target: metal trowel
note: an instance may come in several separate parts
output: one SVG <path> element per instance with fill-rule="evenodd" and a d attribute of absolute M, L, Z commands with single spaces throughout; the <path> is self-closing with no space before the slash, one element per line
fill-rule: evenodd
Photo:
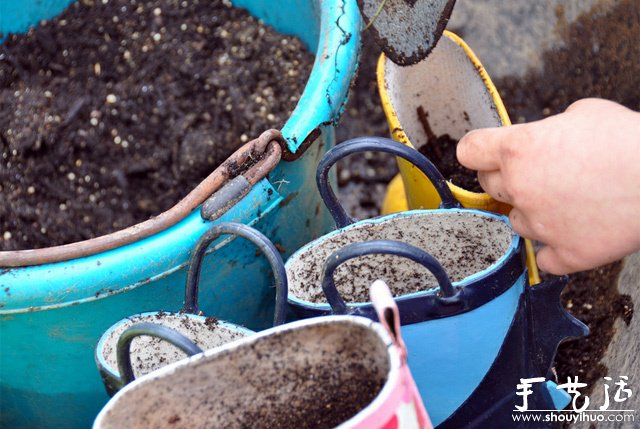
<path fill-rule="evenodd" d="M 402 66 L 415 64 L 425 58 L 431 51 L 443 33 L 454 6 L 456 0 L 358 0 L 358 4 L 367 29 L 373 32 L 374 37 L 385 54 L 395 63 Z"/>

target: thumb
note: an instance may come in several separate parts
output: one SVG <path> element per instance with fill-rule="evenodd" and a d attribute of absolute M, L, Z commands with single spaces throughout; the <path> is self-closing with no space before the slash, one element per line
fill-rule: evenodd
<path fill-rule="evenodd" d="M 487 128 L 483 129 L 474 130 L 465 135 L 459 142 L 456 149 L 456 155 L 460 164 L 470 169 L 480 171 L 491 171 L 500 169 L 500 148 L 506 128 Z"/>

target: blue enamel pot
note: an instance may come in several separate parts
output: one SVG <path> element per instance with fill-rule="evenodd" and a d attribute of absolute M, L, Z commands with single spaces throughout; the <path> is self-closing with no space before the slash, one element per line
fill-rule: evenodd
<path fill-rule="evenodd" d="M 297 106 L 282 128 L 282 156 L 287 162 L 274 162 L 245 181 L 244 173 L 214 192 L 204 191 L 172 224 L 157 228 L 147 236 L 130 239 L 129 233 L 139 230 L 139 224 L 133 227 L 134 231 L 115 231 L 126 242 L 99 250 L 78 251 L 79 241 L 64 248 L 64 258 L 33 258 L 41 249 L 0 254 L 0 427 L 16 428 L 31 427 L 46 428 L 87 427 L 109 398 L 95 369 L 94 350 L 101 335 L 116 322 L 133 314 L 162 309 L 176 312 L 182 307 L 188 260 L 195 243 L 212 222 L 234 221 L 256 227 L 288 254 L 313 238 L 330 230 L 333 224 L 315 188 L 314 173 L 318 160 L 335 142 L 334 128 L 346 102 L 349 87 L 357 66 L 361 20 L 356 1 L 281 0 L 275 8 L 272 2 L 257 0 L 233 0 L 234 6 L 243 8 L 281 33 L 298 36 L 309 51 L 315 54 L 315 62 Z M 203 263 L 200 306 L 205 313 L 256 330 L 269 328 L 273 317 L 274 291 L 265 259 L 255 257 L 255 248 L 241 240 L 228 240 L 208 251 Z M 20 33 L 44 19 L 51 19 L 73 4 L 73 0 L 0 0 L 0 42 L 11 33 Z M 202 216 L 203 200 L 210 200 L 218 209 L 214 217 Z"/>
<path fill-rule="evenodd" d="M 198 304 L 199 281 L 203 258 L 208 247 L 224 234 L 243 238 L 255 245 L 268 261 L 273 273 L 275 284 L 275 308 L 273 326 L 281 325 L 285 321 L 286 313 L 287 282 L 283 259 L 276 248 L 267 237 L 251 227 L 237 223 L 220 223 L 212 226 L 199 240 L 192 255 L 186 281 L 184 306 L 178 313 L 150 312 L 133 315 L 116 323 L 103 334 L 96 348 L 95 360 L 108 394 L 111 396 L 138 376 L 143 375 L 183 358 L 185 354 L 189 356 L 256 333 L 240 325 L 204 316 Z"/>
<path fill-rule="evenodd" d="M 588 328 L 564 311 L 558 300 L 567 278 L 558 278 L 532 287 L 528 284 L 523 241 L 511 228 L 507 217 L 479 210 L 462 208 L 454 198 L 440 173 L 423 155 L 389 139 L 365 136 L 342 143 L 327 153 L 318 166 L 317 183 L 321 194 L 336 222 L 338 229 L 311 242 L 292 255 L 286 264 L 289 281 L 289 305 L 299 318 L 331 314 L 354 314 L 376 319 L 375 312 L 366 295 L 369 284 L 379 278 L 389 284 L 398 306 L 411 369 L 434 426 L 449 428 L 485 427 L 491 422 L 501 427 L 512 427 L 511 411 L 523 400 L 515 394 L 521 378 L 544 377 L 545 383 L 538 383 L 530 409 L 562 409 L 568 402 L 568 395 L 558 390 L 548 376 L 558 344 L 566 338 L 586 335 Z M 340 158 L 363 151 L 381 151 L 406 159 L 430 179 L 442 198 L 441 208 L 434 210 L 416 210 L 359 221 L 350 218 L 339 204 L 327 178 L 328 171 Z"/>

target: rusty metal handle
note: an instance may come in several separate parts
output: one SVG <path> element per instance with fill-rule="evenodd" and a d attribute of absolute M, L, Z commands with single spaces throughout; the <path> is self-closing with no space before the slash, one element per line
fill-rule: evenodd
<path fill-rule="evenodd" d="M 75 243 L 39 249 L 0 252 L 0 267 L 15 267 L 39 265 L 64 261 L 89 256 L 127 245 L 163 231 L 178 223 L 230 180 L 237 176 L 238 167 L 248 167 L 241 175 L 253 186 L 264 177 L 281 161 L 282 147 L 285 143 L 279 130 L 272 129 L 264 132 L 258 138 L 247 143 L 235 152 L 187 195 L 170 209 L 151 219 L 113 233 Z M 217 212 L 218 217 L 223 212 Z"/>

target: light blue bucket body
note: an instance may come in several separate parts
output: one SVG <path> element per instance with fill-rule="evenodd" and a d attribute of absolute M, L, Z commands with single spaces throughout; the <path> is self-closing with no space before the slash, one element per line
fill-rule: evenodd
<path fill-rule="evenodd" d="M 197 210 L 173 227 L 135 243 L 88 257 L 48 265 L 0 270 L 0 427 L 72 428 L 89 426 L 108 398 L 94 362 L 93 351 L 102 333 L 118 320 L 135 313 L 160 310 L 176 311 L 182 306 L 187 263 L 193 246 L 208 226 Z M 333 126 L 343 108 L 357 64 L 360 18 L 355 0 L 281 0 L 277 6 L 260 0 L 236 0 L 233 4 L 243 8 L 283 33 L 297 35 L 316 56 L 314 67 L 298 105 L 282 131 L 291 152 L 296 152 L 310 136 L 317 137 L 300 158 L 292 162 L 281 162 L 271 174 L 254 186 L 250 193 L 215 222 L 232 221 L 253 225 L 285 250 L 285 257 L 310 240 L 332 229 L 333 224 L 315 188 L 315 168 L 321 156 L 335 143 Z M 256 330 L 268 328 L 273 314 L 273 293 L 270 268 L 263 258 L 256 258 L 254 246 L 243 241 L 226 239 L 219 242 L 205 260 L 200 288 L 200 306 L 205 313 Z M 0 0 L 0 33 L 21 32 L 42 19 L 52 18 L 70 4 L 70 0 Z"/>

